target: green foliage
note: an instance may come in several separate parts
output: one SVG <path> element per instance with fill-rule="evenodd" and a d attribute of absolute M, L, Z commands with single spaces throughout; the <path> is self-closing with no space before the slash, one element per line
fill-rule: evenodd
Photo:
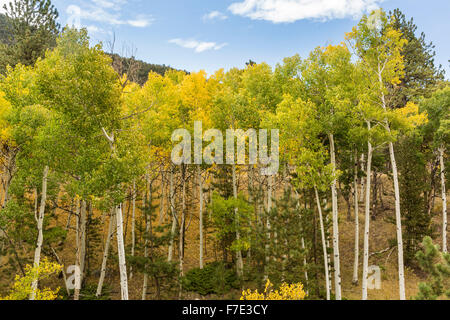
<path fill-rule="evenodd" d="M 429 187 L 427 179 L 426 163 L 422 146 L 422 136 L 414 134 L 403 138 L 397 143 L 397 156 L 399 173 L 400 192 L 402 207 L 402 214 L 404 230 L 404 235 L 403 239 L 405 252 L 404 253 L 405 262 L 411 265 L 415 260 L 415 255 L 419 248 L 419 245 L 424 237 L 432 235 L 432 216 L 427 213 L 427 205 L 424 192 Z"/>
<path fill-rule="evenodd" d="M 429 281 L 425 283 L 420 283 L 419 288 L 419 294 L 414 298 L 417 300 L 436 300 L 444 295 L 450 298 L 450 254 L 446 253 L 441 253 L 438 245 L 434 245 L 432 239 L 429 237 L 425 237 L 422 244 L 423 248 L 422 251 L 417 252 L 416 257 L 422 270 L 426 272 L 429 277 Z"/>
<path fill-rule="evenodd" d="M 222 262 L 216 262 L 205 265 L 203 269 L 198 268 L 192 269 L 186 273 L 186 274 L 182 279 L 182 285 L 185 290 L 198 293 L 202 295 L 214 294 L 218 294 L 220 295 L 225 293 L 232 289 L 239 289 L 240 282 L 236 275 L 236 272 L 228 265 Z"/>
<path fill-rule="evenodd" d="M 426 42 L 424 33 L 417 34 L 417 28 L 413 19 L 407 20 L 405 16 L 400 9 L 395 9 L 390 15 L 393 22 L 393 28 L 399 31 L 408 42 L 405 46 L 402 51 L 405 63 L 405 73 L 399 85 L 392 88 L 391 96 L 395 108 L 402 108 L 410 101 L 414 101 L 423 96 L 429 96 L 437 82 L 444 79 L 444 75 L 441 66 L 436 66 L 434 60 L 435 55 L 434 48 L 434 44 Z"/>
<path fill-rule="evenodd" d="M 215 229 L 215 234 L 216 238 L 219 242 L 221 247 L 224 252 L 224 261 L 226 261 L 227 253 L 229 251 L 235 252 L 240 250 L 243 251 L 248 250 L 250 246 L 250 240 L 248 236 L 250 229 L 249 220 L 253 211 L 253 207 L 249 204 L 241 193 L 236 199 L 233 197 L 226 199 L 220 196 L 218 193 L 214 192 L 213 195 L 212 204 L 210 204 L 210 209 L 212 213 L 212 223 Z M 236 231 L 238 228 L 241 235 L 239 240 L 236 239 Z M 239 213 L 239 219 L 237 222 L 235 211 L 236 209 Z"/>
<path fill-rule="evenodd" d="M 4 74 L 7 65 L 14 66 L 20 63 L 26 65 L 33 65 L 39 57 L 43 57 L 47 49 L 55 46 L 55 41 L 61 27 L 57 24 L 58 12 L 52 4 L 50 0 L 15 0 L 4 7 L 9 23 L 2 26 L 7 28 L 8 32 L 6 41 L 0 44 L 0 73 Z"/>

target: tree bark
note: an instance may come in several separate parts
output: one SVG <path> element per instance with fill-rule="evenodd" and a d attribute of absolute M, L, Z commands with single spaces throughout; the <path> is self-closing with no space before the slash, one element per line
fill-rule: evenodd
<path fill-rule="evenodd" d="M 359 281 L 359 275 L 358 271 L 359 263 L 359 212 L 358 189 L 358 156 L 356 151 L 354 161 L 355 161 L 354 176 L 354 192 L 353 196 L 354 202 L 355 227 L 355 236 L 354 259 L 353 276 L 352 283 L 355 285 L 357 285 Z"/>
<path fill-rule="evenodd" d="M 236 253 L 236 263 L 237 273 L 239 277 L 243 277 L 243 263 L 242 254 L 241 250 L 237 250 Z M 233 164 L 232 167 L 233 190 L 233 195 L 236 200 L 238 197 L 237 187 L 236 166 L 237 165 Z M 239 222 L 240 220 L 239 211 L 237 207 L 235 209 L 236 231 L 236 238 L 238 242 L 240 239 L 240 229 Z"/>
<path fill-rule="evenodd" d="M 109 254 L 110 244 L 114 234 L 114 227 L 115 211 L 111 210 L 110 214 L 108 232 L 106 237 L 104 250 L 101 269 L 100 276 L 98 284 L 96 293 L 96 297 L 97 297 L 101 296 L 102 292 L 103 285 L 106 273 L 107 267 L 107 262 Z"/>
<path fill-rule="evenodd" d="M 442 206 L 443 222 L 442 239 L 443 245 L 442 243 L 443 252 L 446 253 L 448 252 L 447 243 L 447 209 L 446 188 L 445 166 L 444 157 L 444 146 L 439 147 L 440 171 L 441 178 L 442 200 Z"/>
<path fill-rule="evenodd" d="M 132 236 L 131 251 L 131 256 L 134 257 L 135 253 L 136 235 L 135 231 L 136 219 L 135 215 L 136 209 L 136 194 L 137 194 L 135 181 L 133 181 L 132 198 L 132 212 L 131 231 Z M 133 277 L 133 273 L 132 266 L 130 266 L 130 282 Z"/>
<path fill-rule="evenodd" d="M 321 235 L 322 246 L 323 250 L 324 262 L 325 275 L 326 285 L 326 299 L 329 300 L 331 295 L 330 290 L 330 285 L 329 281 L 330 281 L 328 265 L 328 256 L 326 240 L 324 224 L 323 216 L 319 194 L 317 187 L 315 185 L 314 190 L 315 192 L 316 202 L 319 214 L 319 218 Z"/>
<path fill-rule="evenodd" d="M 371 177 L 371 173 L 372 155 L 373 151 L 371 142 L 369 140 L 368 145 L 368 157 L 367 161 L 366 182 L 366 189 L 365 198 L 366 196 L 365 205 L 365 216 L 364 239 L 363 267 L 362 290 L 362 300 L 367 300 L 368 295 L 367 291 L 368 275 L 369 249 L 370 217 L 370 199 Z M 367 123 L 369 132 L 371 128 L 370 121 Z"/>
<path fill-rule="evenodd" d="M 43 242 L 43 227 L 45 208 L 46 204 L 47 192 L 47 179 L 49 168 L 48 166 L 45 166 L 43 173 L 42 183 L 41 204 L 40 202 L 39 214 L 37 218 L 37 222 L 38 236 L 37 243 L 34 256 L 34 268 L 39 268 L 40 262 L 41 253 Z M 35 300 L 38 283 L 39 278 L 34 278 L 32 284 L 32 291 L 29 298 L 31 300 Z"/>
<path fill-rule="evenodd" d="M 203 239 L 204 241 L 203 226 L 203 184 L 202 179 L 201 168 L 199 165 L 197 175 L 199 187 L 199 265 L 200 269 L 203 269 L 204 263 L 204 246 Z"/>
<path fill-rule="evenodd" d="M 172 224 L 170 236 L 170 240 L 168 252 L 168 262 L 170 262 L 173 260 L 173 256 L 174 240 L 177 224 L 177 221 L 175 209 L 175 205 L 174 184 L 174 175 L 173 170 L 171 170 L 170 175 L 170 204 L 171 210 Z"/>
<path fill-rule="evenodd" d="M 121 292 L 121 296 L 122 300 L 129 300 L 128 293 L 128 283 L 126 266 L 125 253 L 124 243 L 123 230 L 123 220 L 122 205 L 116 206 L 116 212 L 117 234 L 118 255 L 119 261 L 120 280 Z"/>
<path fill-rule="evenodd" d="M 332 200 L 333 222 L 333 248 L 334 258 L 335 280 L 335 292 L 336 300 L 341 300 L 341 282 L 340 265 L 339 242 L 338 209 L 337 183 L 337 179 L 335 178 L 332 183 L 331 189 L 332 191 Z M 336 159 L 335 148 L 334 135 L 330 133 L 329 137 L 330 143 L 330 147 L 331 161 L 333 168 L 333 175 L 337 174 L 336 173 Z"/>

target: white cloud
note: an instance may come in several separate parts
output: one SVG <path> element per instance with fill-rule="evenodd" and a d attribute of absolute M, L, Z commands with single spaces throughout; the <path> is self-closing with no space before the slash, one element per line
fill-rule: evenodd
<path fill-rule="evenodd" d="M 69 5 L 66 10 L 68 17 L 67 24 L 76 26 L 77 28 L 80 24 L 84 25 L 84 21 L 96 22 L 111 25 L 126 25 L 139 28 L 143 28 L 149 26 L 154 20 L 151 16 L 139 15 L 135 17 L 126 19 L 122 17 L 121 12 L 124 6 L 127 4 L 128 0 L 91 0 L 82 7 L 75 5 Z"/>
<path fill-rule="evenodd" d="M 234 14 L 250 18 L 254 20 L 266 20 L 275 23 L 287 23 L 305 19 L 315 19 L 326 20 L 346 18 L 356 18 L 369 11 L 378 8 L 380 3 L 385 0 L 244 0 L 241 2 L 236 2 L 230 5 L 228 9 Z"/>
<path fill-rule="evenodd" d="M 204 15 L 203 18 L 204 21 L 213 20 L 226 20 L 228 17 L 224 14 L 218 11 L 212 11 L 209 13 Z"/>
<path fill-rule="evenodd" d="M 201 42 L 196 40 L 190 39 L 180 39 L 179 38 L 175 39 L 169 40 L 169 43 L 172 43 L 187 49 L 192 49 L 196 52 L 199 53 L 210 50 L 214 50 L 216 51 L 221 49 L 227 45 L 227 43 L 218 44 L 215 42 Z"/>

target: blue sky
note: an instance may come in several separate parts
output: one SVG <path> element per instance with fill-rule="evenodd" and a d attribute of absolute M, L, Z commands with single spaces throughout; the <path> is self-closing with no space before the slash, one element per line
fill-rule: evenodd
<path fill-rule="evenodd" d="M 386 10 L 391 10 L 398 7 L 409 17 L 414 17 L 419 31 L 425 32 L 428 41 L 432 41 L 436 46 L 437 62 L 443 66 L 449 76 L 450 44 L 449 40 L 450 26 L 450 0 L 444 0 L 248 0 L 63 0 L 52 0 L 60 13 L 61 24 L 72 23 L 87 27 L 94 42 L 111 40 L 114 32 L 116 37 L 116 53 L 123 53 L 133 47 L 137 57 L 151 63 L 164 64 L 191 71 L 206 70 L 209 74 L 220 68 L 242 67 L 249 59 L 274 65 L 286 57 L 298 53 L 304 58 L 316 46 L 338 43 L 343 40 L 345 32 L 349 32 L 364 12 L 380 6 Z"/>

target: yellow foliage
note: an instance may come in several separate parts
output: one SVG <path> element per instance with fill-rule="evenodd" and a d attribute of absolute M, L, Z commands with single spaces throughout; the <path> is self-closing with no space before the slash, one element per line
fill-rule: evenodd
<path fill-rule="evenodd" d="M 263 293 L 259 293 L 258 290 L 252 291 L 249 289 L 242 292 L 242 296 L 240 300 L 304 300 L 307 295 L 303 289 L 302 283 L 292 284 L 283 283 L 278 290 L 274 290 L 272 284 L 269 279 L 266 284 L 265 289 Z"/>
<path fill-rule="evenodd" d="M 49 278 L 50 276 L 59 272 L 62 270 L 63 266 L 56 263 L 50 262 L 45 259 L 40 262 L 39 267 L 34 267 L 28 264 L 25 268 L 25 276 L 21 276 L 17 275 L 15 278 L 15 282 L 9 295 L 0 299 L 1 300 L 27 300 L 32 292 L 32 283 L 34 279 L 43 280 Z M 58 293 L 60 288 L 53 290 L 49 288 L 39 289 L 39 287 L 36 291 L 35 300 L 54 300 L 59 299 Z"/>

